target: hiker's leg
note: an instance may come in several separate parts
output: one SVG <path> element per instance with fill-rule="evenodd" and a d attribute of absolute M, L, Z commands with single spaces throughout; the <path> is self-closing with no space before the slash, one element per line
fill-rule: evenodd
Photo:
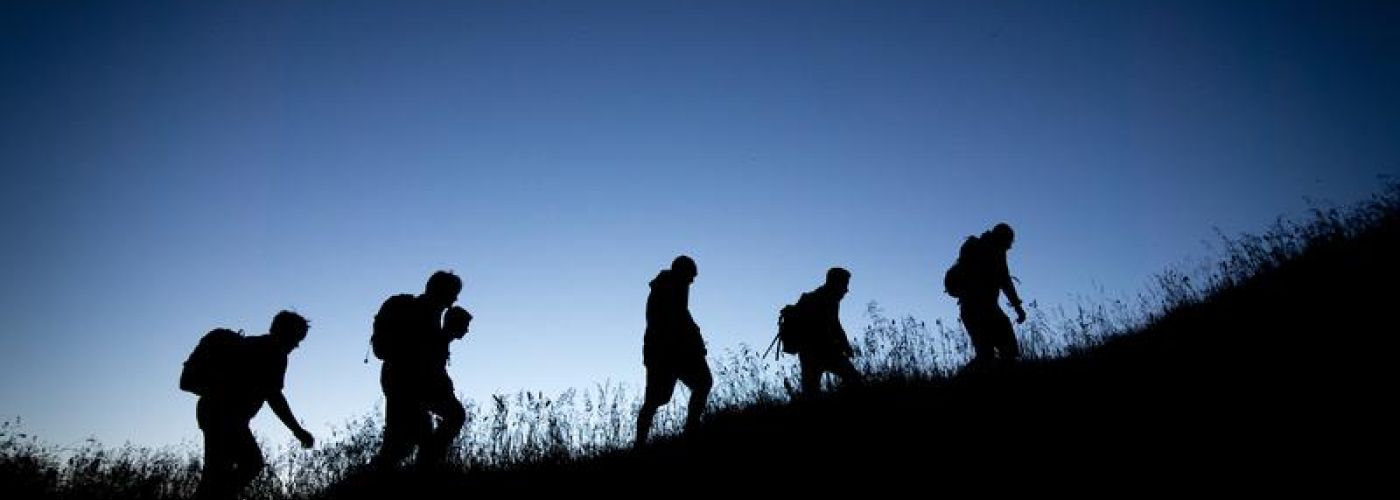
<path fill-rule="evenodd" d="M 431 465 L 440 462 L 446 458 L 448 451 L 460 432 L 465 422 L 465 412 L 463 406 L 450 389 L 446 392 L 439 391 L 425 400 L 425 406 L 428 411 L 438 416 L 441 420 L 438 426 L 425 440 L 419 452 L 419 464 L 424 465 Z"/>
<path fill-rule="evenodd" d="M 672 370 L 667 367 L 657 367 L 647 366 L 647 379 L 644 400 L 638 415 L 635 440 L 637 445 L 641 445 L 645 443 L 648 437 L 656 411 L 671 399 L 677 379 Z"/>
<path fill-rule="evenodd" d="M 203 429 L 204 439 L 204 462 L 199 484 L 195 493 L 195 498 L 204 499 L 211 499 L 226 496 L 228 478 L 232 470 L 233 462 L 229 452 L 228 436 L 223 432 L 211 426 Z"/>
<path fill-rule="evenodd" d="M 410 377 L 395 365 L 386 362 L 381 368 L 380 384 L 384 395 L 384 428 L 380 450 L 372 462 L 373 468 L 383 471 L 391 470 L 398 467 L 411 452 L 421 438 L 420 434 L 427 423 L 426 415 L 418 401 L 419 397 Z"/>
<path fill-rule="evenodd" d="M 968 364 L 968 369 L 972 371 L 981 371 L 994 362 L 996 358 L 995 344 L 988 331 L 986 307 L 968 304 L 962 304 L 960 314 L 964 326 L 974 350 L 974 357 Z"/>
<path fill-rule="evenodd" d="M 801 396 L 814 396 L 820 393 L 821 386 L 821 378 L 824 373 L 823 363 L 821 362 L 817 353 L 804 351 L 799 353 L 801 392 Z"/>
<path fill-rule="evenodd" d="M 707 404 L 709 394 L 713 384 L 713 378 L 707 362 L 703 356 L 699 356 L 689 361 L 681 375 L 681 381 L 685 383 L 691 394 L 687 410 L 686 431 L 692 431 L 699 425 L 700 417 Z"/>
<path fill-rule="evenodd" d="M 230 479 L 229 491 L 236 495 L 242 492 L 261 472 L 265 465 L 265 462 L 260 449 L 247 423 L 243 423 L 232 431 L 230 444 L 235 467 Z"/>
<path fill-rule="evenodd" d="M 863 377 L 860 373 L 854 366 L 850 358 L 840 354 L 835 354 L 830 365 L 830 370 L 840 378 L 843 386 L 859 386 L 863 385 Z"/>
<path fill-rule="evenodd" d="M 383 470 L 396 468 L 409 455 L 422 438 L 430 425 L 430 417 L 419 402 L 417 395 L 407 394 L 386 394 L 385 403 L 385 425 L 382 446 L 374 461 L 375 468 Z"/>
<path fill-rule="evenodd" d="M 196 417 L 204 438 L 204 462 L 200 481 L 195 494 L 196 498 L 207 499 L 229 497 L 228 487 L 234 464 L 231 442 L 231 428 L 226 422 L 226 410 L 212 397 L 202 397 L 197 401 Z"/>
<path fill-rule="evenodd" d="M 998 356 L 999 365 L 1007 366 L 1015 363 L 1021 355 L 1013 326 L 1008 316 L 998 308 L 995 316 L 989 320 Z"/>

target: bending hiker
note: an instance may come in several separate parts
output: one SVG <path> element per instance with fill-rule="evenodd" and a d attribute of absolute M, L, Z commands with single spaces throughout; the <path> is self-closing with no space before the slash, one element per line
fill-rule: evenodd
<path fill-rule="evenodd" d="M 656 410 L 671 399 L 677 381 L 684 383 L 691 392 L 687 413 L 686 426 L 687 432 L 697 426 L 713 382 L 711 373 L 705 358 L 707 352 L 699 329 L 688 309 L 689 287 L 698 273 L 695 262 L 689 257 L 683 255 L 675 258 L 670 269 L 661 271 L 650 283 L 651 288 L 646 307 L 646 325 L 643 354 L 647 374 L 644 400 L 638 416 L 635 442 L 639 446 L 646 442 Z"/>
<path fill-rule="evenodd" d="M 429 466 L 442 462 L 465 422 L 465 409 L 455 394 L 452 381 L 446 370 L 450 342 L 461 338 L 467 333 L 472 316 L 466 311 L 454 305 L 462 288 L 461 278 L 447 271 L 438 271 L 429 278 L 422 294 L 416 296 L 405 294 L 391 296 L 384 302 L 375 317 L 371 342 L 375 355 L 384 361 L 381 368 L 381 386 L 385 396 L 385 427 L 382 447 L 374 462 L 377 469 L 392 469 L 417 448 L 419 466 Z M 433 429 L 433 415 L 440 419 L 437 428 Z"/>
<path fill-rule="evenodd" d="M 1015 234 L 1007 223 L 1000 223 L 978 237 L 969 236 L 960 249 L 958 260 L 945 275 L 945 291 L 959 300 L 961 319 L 975 350 L 974 358 L 967 367 L 975 371 L 983 370 L 992 365 L 1005 366 L 1012 364 L 1019 358 L 1020 352 L 1011 322 L 997 302 L 999 295 L 1004 292 L 1017 314 L 1017 323 L 1024 323 L 1026 315 L 1009 271 L 1006 254 L 1011 249 Z"/>
<path fill-rule="evenodd" d="M 180 384 L 182 389 L 199 395 L 195 417 L 204 436 L 204 469 L 196 494 L 197 498 L 233 498 L 255 479 L 265 464 L 259 448 L 249 427 L 250 422 L 265 402 L 305 448 L 314 445 L 314 437 L 298 423 L 283 393 L 284 380 L 289 355 L 306 336 L 309 329 L 308 321 L 298 314 L 284 310 L 275 315 L 267 335 L 247 337 L 228 329 L 216 329 L 205 335 L 184 365 Z"/>
<path fill-rule="evenodd" d="M 800 362 L 802 392 L 807 395 L 814 395 L 820 392 L 821 377 L 829 371 L 840 377 L 843 384 L 860 385 L 863 379 L 851 362 L 854 352 L 847 335 L 840 322 L 839 312 L 840 302 L 847 293 L 851 273 L 843 268 L 836 267 L 828 270 L 825 283 L 812 291 L 803 294 L 796 305 L 785 309 L 782 322 L 787 326 L 785 351 L 797 353 Z"/>

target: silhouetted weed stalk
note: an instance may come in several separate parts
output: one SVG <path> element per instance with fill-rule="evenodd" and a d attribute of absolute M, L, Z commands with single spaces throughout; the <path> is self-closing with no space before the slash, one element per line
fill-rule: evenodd
<path fill-rule="evenodd" d="M 1301 223 L 1280 218 L 1263 233 L 1231 237 L 1221 234 L 1220 259 L 1188 270 L 1173 269 L 1158 274 L 1148 291 L 1131 300 L 1090 301 L 1082 296 L 1072 308 L 1056 306 L 1047 310 L 1030 301 L 1028 321 L 1016 329 L 1026 358 L 1037 359 L 1062 357 L 1097 345 L 1109 337 L 1139 329 L 1180 307 L 1199 303 L 1310 252 L 1320 251 L 1382 227 L 1394 227 L 1400 214 L 1400 182 L 1386 178 L 1383 193 L 1348 210 L 1313 208 Z M 505 469 L 525 464 L 571 461 L 630 446 L 641 395 L 637 387 L 609 381 L 551 396 L 529 391 L 496 395 L 486 402 L 465 400 L 469 419 L 458 442 L 453 465 L 463 470 Z M 59 449 L 23 432 L 20 419 L 0 422 L 0 484 L 19 498 L 187 498 L 193 491 L 200 475 L 201 457 L 195 446 L 151 448 L 128 445 L 109 449 L 92 439 L 73 449 Z M 874 301 L 866 306 L 867 326 L 853 337 L 857 366 L 873 382 L 945 379 L 970 360 L 970 345 L 960 324 L 935 320 L 931 326 L 912 317 L 890 318 Z M 265 452 L 271 458 L 269 470 L 244 495 L 254 499 L 310 497 L 363 468 L 379 448 L 382 423 L 378 408 L 342 424 L 314 450 L 301 450 L 291 441 Z M 711 400 L 712 411 L 734 411 L 789 402 L 795 390 L 797 367 L 792 355 L 776 360 L 744 344 L 719 351 L 710 358 L 716 381 Z M 658 413 L 654 432 L 663 438 L 679 432 L 684 415 L 683 403 L 667 405 Z"/>

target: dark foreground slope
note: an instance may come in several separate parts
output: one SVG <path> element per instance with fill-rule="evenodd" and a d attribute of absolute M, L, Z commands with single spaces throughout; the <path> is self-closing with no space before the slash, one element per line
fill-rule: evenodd
<path fill-rule="evenodd" d="M 1089 489 L 1139 495 L 1166 489 L 1191 492 L 1311 492 L 1330 496 L 1379 482 L 1386 472 L 1396 413 L 1386 408 L 1397 395 L 1387 378 L 1396 304 L 1400 233 L 1393 211 L 1359 235 L 1318 243 L 1278 266 L 1262 265 L 1245 278 L 1176 308 L 1145 329 L 1067 359 L 1029 363 L 1003 373 L 942 380 L 893 382 L 791 405 L 714 416 L 700 433 L 640 450 L 617 453 L 581 463 L 542 465 L 506 472 L 354 478 L 329 492 L 335 498 L 476 494 L 741 495 L 756 493 L 927 493 L 979 489 L 992 492 Z"/>

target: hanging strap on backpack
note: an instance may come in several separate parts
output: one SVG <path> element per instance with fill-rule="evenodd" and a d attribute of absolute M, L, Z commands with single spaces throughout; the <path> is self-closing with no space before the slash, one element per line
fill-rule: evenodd
<path fill-rule="evenodd" d="M 780 334 L 776 334 L 768 347 L 759 358 L 761 359 L 766 358 L 769 351 L 774 351 L 775 361 L 779 360 L 782 353 L 781 344 L 781 338 Z"/>

